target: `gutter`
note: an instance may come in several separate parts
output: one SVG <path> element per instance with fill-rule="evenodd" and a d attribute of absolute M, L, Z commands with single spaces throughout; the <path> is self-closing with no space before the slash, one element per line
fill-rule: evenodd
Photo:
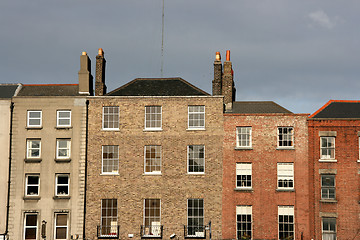
<path fill-rule="evenodd" d="M 85 235 L 86 215 L 86 201 L 87 183 L 87 165 L 88 147 L 88 114 L 89 104 L 89 100 L 86 100 L 86 128 L 85 151 L 85 172 L 84 195 L 84 207 L 83 224 L 83 239 L 85 239 Z"/>

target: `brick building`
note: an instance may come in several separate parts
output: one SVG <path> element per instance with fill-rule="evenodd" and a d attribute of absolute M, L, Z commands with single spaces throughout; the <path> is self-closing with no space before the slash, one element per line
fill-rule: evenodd
<path fill-rule="evenodd" d="M 212 96 L 180 78 L 169 78 L 136 79 L 107 94 L 102 90 L 94 89 L 97 96 L 89 97 L 87 185 L 85 237 L 92 239 L 109 238 L 127 239 L 156 238 L 169 239 L 170 236 L 181 239 L 186 238 L 209 238 L 211 230 L 212 237 L 221 238 L 222 180 L 223 96 Z M 103 73 L 96 74 L 95 86 L 105 86 Z M 97 58 L 97 69 L 103 70 L 104 58 Z"/>
<path fill-rule="evenodd" d="M 345 101 L 331 100 L 320 109 L 309 117 L 308 125 L 309 129 L 309 165 L 311 189 L 312 195 L 310 205 L 312 231 L 311 235 L 313 239 L 322 239 L 326 240 L 339 239 L 360 239 L 360 222 L 359 218 L 360 214 L 359 195 L 360 184 L 359 177 L 360 172 L 359 168 L 360 110 L 360 101 Z"/>
<path fill-rule="evenodd" d="M 224 63 L 224 72 L 222 72 L 221 61 L 218 53 L 214 65 L 214 83 L 219 82 L 215 79 L 221 79 L 221 85 L 213 84 L 214 94 L 223 92 L 226 106 L 224 116 L 223 170 L 223 191 L 222 234 L 224 239 L 309 239 L 309 187 L 307 144 L 307 114 L 295 114 L 273 102 L 236 102 L 234 96 L 235 90 L 233 81 L 229 80 L 232 73 L 230 57 L 229 52 Z"/>
<path fill-rule="evenodd" d="M 13 106 L 13 130 L 11 152 L 11 171 L 9 227 L 8 239 L 66 239 L 83 237 L 84 214 L 86 144 L 86 98 L 92 91 L 91 85 L 92 79 L 90 73 L 90 61 L 84 52 L 81 58 L 81 69 L 79 73 L 79 84 L 55 84 L 23 85 L 17 96 L 12 98 Z"/>

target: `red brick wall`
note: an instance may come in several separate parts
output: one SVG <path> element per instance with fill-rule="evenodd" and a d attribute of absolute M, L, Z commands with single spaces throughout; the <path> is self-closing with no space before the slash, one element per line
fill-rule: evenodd
<path fill-rule="evenodd" d="M 359 160 L 359 146 L 358 133 L 360 130 L 360 120 L 308 120 L 309 130 L 309 168 L 312 173 L 311 177 L 312 185 L 310 191 L 314 193 L 311 199 L 312 212 L 311 219 L 312 233 L 313 239 L 322 239 L 322 234 L 321 215 L 328 214 L 332 214 L 337 217 L 336 221 L 337 225 L 337 235 L 338 239 L 360 239 L 360 233 L 357 232 L 360 228 L 359 219 L 360 214 L 359 195 L 360 184 L 359 183 L 359 163 L 356 161 Z M 319 172 L 320 169 L 331 169 L 336 170 L 335 180 L 336 196 L 336 202 L 330 203 L 321 201 L 321 176 Z M 319 131 L 336 131 L 335 144 L 335 158 L 338 162 L 319 162 L 320 156 L 320 142 Z"/>
<path fill-rule="evenodd" d="M 222 233 L 224 239 L 236 239 L 236 206 L 243 205 L 252 205 L 253 230 L 252 235 L 253 239 L 278 239 L 278 205 L 293 205 L 295 212 L 295 235 L 296 239 L 301 239 L 301 233 L 304 239 L 310 239 L 309 234 L 309 187 L 307 144 L 307 128 L 306 115 L 284 114 L 264 114 L 260 115 L 252 114 L 224 114 L 224 139 L 223 162 L 223 198 Z M 277 191 L 277 162 L 290 162 L 294 163 L 294 192 L 283 192 Z M 236 181 L 236 162 L 252 162 L 252 191 L 235 191 Z M 290 126 L 294 127 L 294 135 L 295 148 L 291 150 L 277 150 L 277 126 Z M 236 126 L 252 126 L 252 150 L 235 150 L 236 142 Z"/>

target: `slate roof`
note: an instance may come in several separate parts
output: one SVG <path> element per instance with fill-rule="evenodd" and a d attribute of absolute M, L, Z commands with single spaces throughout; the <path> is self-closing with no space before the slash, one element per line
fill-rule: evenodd
<path fill-rule="evenodd" d="M 202 90 L 194 86 L 188 82 L 181 78 L 138 78 L 106 94 L 108 96 L 209 96 L 209 94 Z"/>
<path fill-rule="evenodd" d="M 19 93 L 18 96 L 78 96 L 80 95 L 78 89 L 78 84 L 39 84 L 29 85 L 25 84 L 22 88 Z"/>
<path fill-rule="evenodd" d="M 233 104 L 232 111 L 225 113 L 230 113 L 249 114 L 253 114 L 274 113 L 284 113 L 288 114 L 293 112 L 286 109 L 272 101 L 243 101 L 239 102 L 233 102 Z"/>
<path fill-rule="evenodd" d="M 356 119 L 360 118 L 360 101 L 340 100 L 331 100 L 326 103 L 326 104 L 308 118 L 312 119 Z"/>
<path fill-rule="evenodd" d="M 0 98 L 12 98 L 15 94 L 16 90 L 19 86 L 19 84 L 0 84 Z"/>

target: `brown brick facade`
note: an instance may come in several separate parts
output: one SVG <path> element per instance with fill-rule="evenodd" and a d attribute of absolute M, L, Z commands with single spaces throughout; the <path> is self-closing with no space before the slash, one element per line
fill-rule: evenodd
<path fill-rule="evenodd" d="M 212 237 L 221 238 L 222 178 L 222 149 L 223 131 L 222 127 L 223 115 L 222 97 L 210 97 L 99 97 L 89 98 L 89 120 L 87 196 L 86 215 L 86 238 L 95 239 L 97 234 L 97 227 L 100 223 L 101 215 L 101 199 L 117 199 L 118 221 L 120 228 L 120 239 L 127 239 L 129 234 L 133 234 L 133 239 L 140 239 L 140 227 L 143 223 L 144 207 L 144 199 L 161 199 L 161 225 L 163 225 L 163 238 L 168 240 L 170 235 L 174 233 L 182 239 L 184 235 L 184 225 L 187 225 L 187 199 L 204 199 L 204 224 L 212 223 Z M 187 174 L 187 149 L 187 145 L 205 145 L 205 174 Z M 161 145 L 161 175 L 144 175 L 144 145 Z M 103 145 L 119 145 L 119 173 L 115 175 L 102 175 L 102 149 Z M 145 106 L 162 106 L 162 131 L 144 131 Z M 119 130 L 113 131 L 102 130 L 102 106 L 119 106 L 120 111 Z M 188 105 L 205 105 L 205 130 L 188 130 Z M 209 238 L 209 231 L 207 231 L 207 238 Z"/>
<path fill-rule="evenodd" d="M 309 230 L 309 183 L 308 168 L 307 141 L 307 130 L 306 115 L 296 114 L 224 114 L 224 123 L 223 176 L 223 200 L 222 233 L 224 239 L 233 239 L 237 238 L 237 229 L 236 206 L 252 206 L 252 239 L 278 239 L 278 206 L 294 206 L 294 215 L 295 239 L 310 239 Z M 293 163 L 294 169 L 294 189 L 287 191 L 280 191 L 277 187 L 277 163 Z M 252 187 L 248 190 L 242 190 L 236 189 L 236 163 L 252 163 Z M 294 148 L 279 150 L 277 142 L 278 142 L 277 131 L 277 127 L 293 127 L 294 131 Z M 236 149 L 236 127 L 252 127 L 252 145 L 251 149 Z"/>

